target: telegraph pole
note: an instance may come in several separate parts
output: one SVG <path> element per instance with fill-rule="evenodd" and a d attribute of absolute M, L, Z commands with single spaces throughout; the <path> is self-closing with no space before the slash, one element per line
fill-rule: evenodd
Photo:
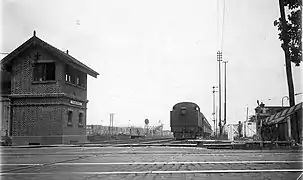
<path fill-rule="evenodd" d="M 217 133 L 218 129 L 217 126 L 218 128 L 218 106 L 216 106 L 216 111 L 215 116 L 216 120 L 215 118 L 216 126 L 215 125 L 216 129 L 216 135 L 218 135 L 218 131 Z"/>
<path fill-rule="evenodd" d="M 112 129 L 111 131 L 112 118 L 112 113 L 110 113 L 110 121 L 109 130 L 110 130 L 109 134 L 111 134 Z"/>
<path fill-rule="evenodd" d="M 113 135 L 113 121 L 114 113 L 110 113 L 110 134 Z"/>
<path fill-rule="evenodd" d="M 212 93 L 213 91 L 213 111 L 212 115 L 213 115 L 214 129 L 214 136 L 216 136 L 216 122 L 215 109 L 216 105 L 215 107 L 215 92 L 218 92 L 214 90 L 216 89 L 214 88 L 218 88 L 214 86 L 212 87 L 213 89 Z"/>
<path fill-rule="evenodd" d="M 222 52 L 218 51 L 217 54 L 217 60 L 219 64 L 219 128 L 220 138 L 222 134 L 222 130 L 221 117 L 221 66 L 222 56 Z"/>
<path fill-rule="evenodd" d="M 223 126 L 225 126 L 226 122 L 226 113 L 227 115 L 226 106 L 226 88 L 227 90 L 226 85 L 227 84 L 226 77 L 226 71 L 227 73 L 226 67 L 226 63 L 228 63 L 228 61 L 223 61 L 224 65 L 225 73 L 224 80 L 225 78 L 224 83 L 224 121 Z"/>
<path fill-rule="evenodd" d="M 247 105 L 246 114 L 246 121 L 243 125 L 244 129 L 244 137 L 246 137 L 246 124 L 248 121 L 248 107 Z"/>

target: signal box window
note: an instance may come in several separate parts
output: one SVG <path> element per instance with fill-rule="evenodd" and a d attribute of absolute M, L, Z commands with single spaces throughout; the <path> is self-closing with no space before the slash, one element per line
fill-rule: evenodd
<path fill-rule="evenodd" d="M 65 80 L 66 82 L 70 82 L 70 80 L 71 76 L 67 74 L 66 75 Z"/>
<path fill-rule="evenodd" d="M 75 85 L 79 87 L 84 87 L 85 89 L 85 80 L 86 76 L 85 73 L 82 72 L 68 65 L 66 65 L 65 70 L 65 81 L 71 84 Z"/>
<path fill-rule="evenodd" d="M 83 113 L 79 113 L 79 126 L 82 126 L 83 124 Z"/>
<path fill-rule="evenodd" d="M 78 75 L 76 78 L 76 84 L 79 85 L 80 85 L 80 79 Z"/>
<path fill-rule="evenodd" d="M 68 111 L 68 125 L 72 125 L 72 111 Z"/>
<path fill-rule="evenodd" d="M 34 67 L 34 81 L 48 81 L 55 80 L 55 63 L 36 63 Z"/>

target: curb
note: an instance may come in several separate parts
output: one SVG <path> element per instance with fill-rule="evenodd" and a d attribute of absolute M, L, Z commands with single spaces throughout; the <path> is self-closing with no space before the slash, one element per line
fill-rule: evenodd
<path fill-rule="evenodd" d="M 79 145 L 64 145 L 58 144 L 60 145 L 28 145 L 12 146 L 1 146 L 1 148 L 36 148 L 51 147 L 79 147 Z"/>

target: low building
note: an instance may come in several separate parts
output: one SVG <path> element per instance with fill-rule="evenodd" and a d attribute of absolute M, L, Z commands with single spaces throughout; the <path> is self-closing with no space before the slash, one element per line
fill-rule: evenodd
<path fill-rule="evenodd" d="M 260 105 L 255 108 L 256 125 L 256 129 L 257 133 L 256 133 L 259 137 L 260 140 L 261 138 L 261 129 L 262 125 L 261 125 L 264 121 L 264 120 L 272 115 L 273 115 L 282 111 L 289 108 L 289 106 L 266 106 L 265 104 L 261 103 Z"/>
<path fill-rule="evenodd" d="M 86 130 L 87 94 L 87 74 L 96 78 L 99 74 L 78 60 L 71 56 L 68 52 L 64 52 L 56 48 L 37 37 L 35 32 L 31 38 L 14 50 L 1 60 L 1 69 L 11 75 L 8 82 L 2 76 L 1 78 L 6 84 L 6 89 L 2 91 L 1 95 L 5 101 L 9 101 L 9 108 L 1 113 L 9 118 L 6 127 L 8 134 L 12 139 L 14 144 L 55 144 L 81 142 L 86 141 Z"/>
<path fill-rule="evenodd" d="M 301 102 L 289 108 L 285 109 L 270 116 L 263 120 L 264 124 L 263 131 L 264 136 L 267 138 L 279 140 L 294 140 L 301 143 L 302 141 L 302 125 L 303 103 Z"/>

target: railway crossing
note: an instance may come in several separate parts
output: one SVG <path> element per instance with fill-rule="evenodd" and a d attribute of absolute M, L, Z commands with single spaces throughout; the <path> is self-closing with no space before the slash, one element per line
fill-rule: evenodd
<path fill-rule="evenodd" d="M 156 146 L 160 143 L 169 143 L 168 140 L 156 140 L 147 142 L 136 147 L 119 147 L 120 143 L 109 143 L 103 147 L 75 147 L 63 146 L 59 147 L 21 148 L 6 147 L 2 148 L 1 179 L 43 179 L 47 180 L 54 179 L 123 179 L 228 179 L 298 179 L 302 172 L 302 150 L 235 150 L 209 149 L 198 147 L 186 147 Z M 144 144 L 150 144 L 145 147 Z"/>

